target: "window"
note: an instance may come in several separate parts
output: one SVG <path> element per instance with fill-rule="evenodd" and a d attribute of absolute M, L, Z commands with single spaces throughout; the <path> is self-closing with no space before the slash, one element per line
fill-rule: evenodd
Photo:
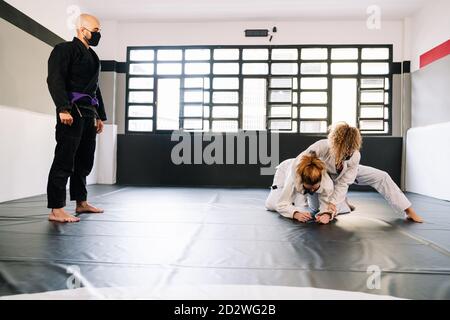
<path fill-rule="evenodd" d="M 270 130 L 280 132 L 295 132 L 307 134 L 325 134 L 329 125 L 338 121 L 345 121 L 360 128 L 363 134 L 391 134 L 392 73 L 390 69 L 392 62 L 392 45 L 324 45 L 294 46 L 229 46 L 129 47 L 127 58 L 126 133 L 154 132 L 179 129 L 192 131 L 231 132 L 239 130 Z"/>

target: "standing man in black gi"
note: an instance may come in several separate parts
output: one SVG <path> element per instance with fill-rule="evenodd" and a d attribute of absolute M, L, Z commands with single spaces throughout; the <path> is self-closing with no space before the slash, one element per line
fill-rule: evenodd
<path fill-rule="evenodd" d="M 83 14 L 76 20 L 77 36 L 70 42 L 66 42 L 56 45 L 52 52 L 48 61 L 48 76 L 47 81 L 49 90 L 56 107 L 57 118 L 56 131 L 56 139 L 57 143 L 53 162 L 49 173 L 47 189 L 48 206 L 51 210 L 48 220 L 59 222 L 79 222 L 79 218 L 68 213 L 64 208 L 66 204 L 66 185 L 70 176 L 70 197 L 72 201 L 76 201 L 76 213 L 100 213 L 104 211 L 91 205 L 87 201 L 86 178 L 92 170 L 96 145 L 96 135 L 102 132 L 106 115 L 102 98 L 98 83 L 100 68 L 100 62 L 98 57 L 91 47 L 98 44 L 101 36 L 99 20 L 94 16 Z"/>

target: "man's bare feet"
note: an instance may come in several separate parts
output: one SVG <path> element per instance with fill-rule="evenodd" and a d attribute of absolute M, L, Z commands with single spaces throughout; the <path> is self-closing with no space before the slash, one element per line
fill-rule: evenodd
<path fill-rule="evenodd" d="M 99 213 L 103 213 L 104 211 L 103 209 L 97 208 L 91 205 L 86 201 L 81 201 L 83 202 L 77 202 L 76 213 L 80 214 L 83 213 L 94 213 L 98 214 Z"/>
<path fill-rule="evenodd" d="M 51 213 L 49 215 L 48 220 L 51 221 L 64 223 L 68 223 L 79 222 L 80 218 L 70 215 L 66 210 L 65 212 L 64 208 L 61 208 L 57 209 L 52 209 Z"/>
<path fill-rule="evenodd" d="M 414 222 L 419 223 L 423 223 L 423 218 L 418 215 L 412 207 L 409 207 L 409 208 L 405 210 L 405 212 L 407 215 L 407 219 L 412 220 Z"/>

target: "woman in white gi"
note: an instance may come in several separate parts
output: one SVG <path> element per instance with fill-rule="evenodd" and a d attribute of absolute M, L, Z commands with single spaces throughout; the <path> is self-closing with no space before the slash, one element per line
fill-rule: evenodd
<path fill-rule="evenodd" d="M 284 161 L 277 167 L 270 193 L 266 201 L 266 209 L 279 212 L 282 216 L 303 222 L 307 222 L 315 218 L 316 222 L 326 224 L 333 220 L 336 214 L 350 211 L 349 207 L 345 205 L 339 208 L 340 211 L 334 209 L 330 209 L 329 201 L 334 189 L 332 180 L 327 173 L 325 163 L 319 159 L 315 153 L 311 152 L 310 154 L 304 154 L 297 159 L 289 159 Z"/>
<path fill-rule="evenodd" d="M 296 159 L 300 159 L 303 155 L 308 154 L 312 151 L 326 164 L 327 171 L 334 183 L 334 191 L 330 198 L 330 205 L 331 209 L 338 204 L 342 203 L 346 198 L 349 185 L 354 183 L 358 185 L 368 185 L 372 187 L 380 193 L 397 212 L 406 212 L 407 218 L 415 222 L 423 222 L 423 220 L 412 208 L 411 203 L 387 173 L 381 170 L 359 164 L 361 156 L 359 151 L 362 143 L 362 138 L 358 129 L 349 125 L 344 122 L 336 124 L 330 131 L 327 139 L 320 140 L 313 144 L 298 156 Z M 354 210 L 354 207 L 350 205 L 350 209 Z"/>

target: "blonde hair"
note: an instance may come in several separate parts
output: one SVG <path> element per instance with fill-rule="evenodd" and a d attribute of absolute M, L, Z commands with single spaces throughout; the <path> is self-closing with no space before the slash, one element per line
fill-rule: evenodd
<path fill-rule="evenodd" d="M 311 185 L 314 185 L 320 182 L 322 177 L 322 174 L 326 167 L 323 161 L 318 158 L 315 152 L 310 152 L 310 154 L 302 156 L 296 170 L 297 175 L 301 178 L 301 182 Z"/>
<path fill-rule="evenodd" d="M 362 144 L 362 138 L 359 130 L 355 127 L 351 126 L 345 122 L 338 122 L 332 127 L 330 127 L 330 131 L 328 137 L 332 154 L 335 156 L 336 163 L 341 163 L 347 156 L 355 151 L 360 151 Z"/>

